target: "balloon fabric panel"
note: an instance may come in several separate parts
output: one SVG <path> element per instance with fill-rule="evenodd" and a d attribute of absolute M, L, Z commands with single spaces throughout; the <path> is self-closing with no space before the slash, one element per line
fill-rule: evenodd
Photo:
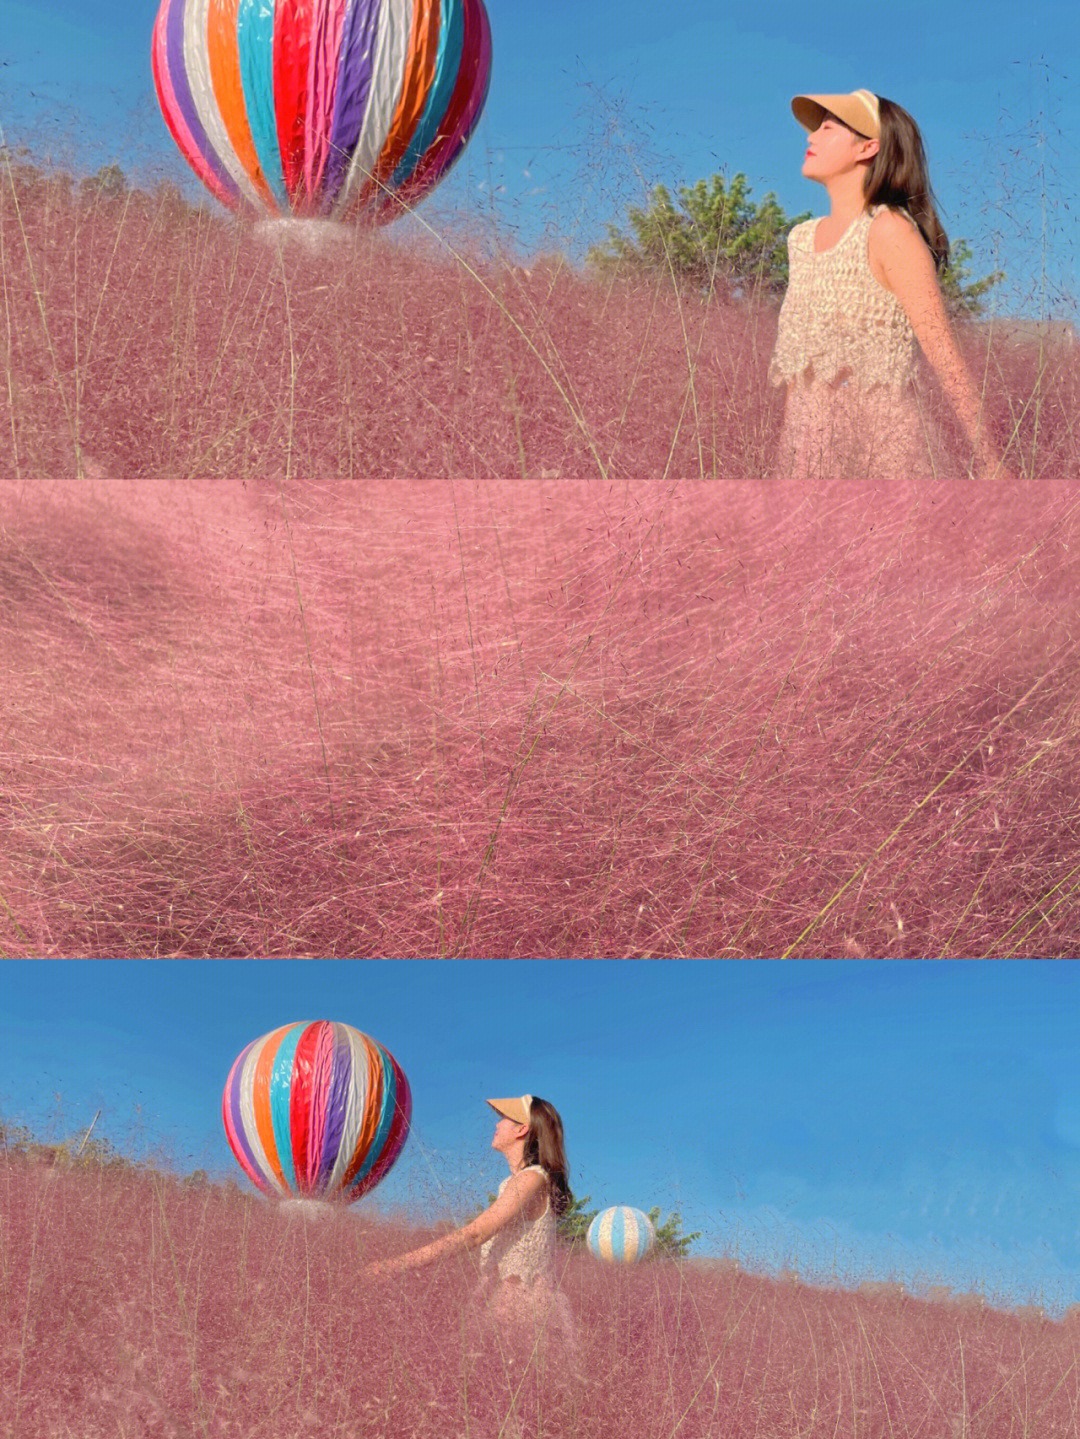
<path fill-rule="evenodd" d="M 366 1038 L 358 1031 L 342 1026 L 350 1053 L 351 1082 L 347 1091 L 340 1143 L 334 1158 L 327 1186 L 335 1192 L 345 1189 L 348 1172 L 362 1140 L 365 1113 L 373 1102 L 369 1048 Z"/>
<path fill-rule="evenodd" d="M 370 1134 L 362 1148 L 363 1156 L 357 1168 L 347 1178 L 347 1186 L 350 1192 L 359 1195 L 365 1192 L 369 1186 L 366 1182 L 382 1152 L 394 1117 L 394 1075 L 389 1056 L 384 1051 L 377 1051 L 372 1057 L 377 1067 L 377 1088 L 379 1103 L 377 1107 L 369 1105 L 368 1110 L 371 1120 Z"/>
<path fill-rule="evenodd" d="M 291 1127 L 291 1110 L 295 1061 L 297 1046 L 308 1026 L 297 1025 L 284 1036 L 275 1056 L 270 1081 L 270 1109 L 275 1145 L 284 1185 L 287 1189 L 304 1191 L 295 1167 Z"/>
<path fill-rule="evenodd" d="M 436 138 L 452 97 L 461 66 L 464 34 L 463 0 L 441 0 L 442 6 L 438 49 L 430 88 L 422 115 L 404 155 L 398 165 L 390 183 L 395 190 L 399 189 L 413 173 L 420 159 Z"/>
<path fill-rule="evenodd" d="M 164 0 L 155 28 L 152 52 L 152 66 L 158 95 L 166 122 L 184 157 L 203 183 L 224 203 L 233 206 L 239 201 L 239 190 L 213 151 L 200 121 L 184 67 L 184 0 Z"/>
<path fill-rule="evenodd" d="M 337 1158 L 345 1143 L 345 1129 L 348 1100 L 353 1086 L 353 1056 L 348 1037 L 342 1024 L 327 1025 L 327 1061 L 329 1068 L 325 1090 L 322 1142 L 318 1152 L 317 1180 L 320 1194 L 328 1188 Z"/>
<path fill-rule="evenodd" d="M 262 201 L 259 193 L 236 156 L 217 104 L 210 69 L 210 61 L 206 42 L 209 19 L 209 0 L 184 0 L 183 47 L 183 66 L 196 112 L 205 135 L 208 160 L 227 172 L 237 191 L 238 197 L 261 207 Z"/>
<path fill-rule="evenodd" d="M 277 213 L 277 205 L 263 175 L 248 122 L 242 82 L 237 30 L 238 22 L 238 0 L 210 0 L 207 25 L 207 48 L 211 78 L 217 107 L 238 165 L 259 198 L 260 204 L 272 214 Z"/>
<path fill-rule="evenodd" d="M 357 146 L 351 159 L 345 184 L 339 195 L 335 213 L 340 214 L 355 203 L 359 209 L 387 139 L 401 90 L 401 81 L 405 68 L 413 0 L 383 0 L 375 49 L 375 58 L 368 103 Z"/>
<path fill-rule="evenodd" d="M 357 1122 L 352 1134 L 346 1166 L 337 1183 L 344 1190 L 351 1190 L 357 1173 L 367 1161 L 378 1129 L 385 1101 L 382 1054 L 364 1038 L 362 1042 L 363 1060 L 366 1069 L 365 1080 L 366 1103 L 356 1117 Z"/>
<path fill-rule="evenodd" d="M 306 208 L 306 191 L 304 181 L 304 157 L 311 33 L 313 22 L 312 0 L 278 0 L 273 47 L 273 85 L 277 140 L 284 183 L 293 211 Z"/>
<path fill-rule="evenodd" d="M 223 1096 L 223 1118 L 227 1138 L 234 1153 L 245 1172 L 258 1189 L 265 1191 L 267 1187 L 246 1136 L 241 1103 L 241 1079 L 247 1061 L 257 1041 L 252 1041 L 234 1062 Z"/>
<path fill-rule="evenodd" d="M 482 0 L 465 0 L 465 35 L 462 67 L 448 113 L 443 123 L 442 136 L 421 160 L 412 179 L 403 189 L 399 198 L 402 203 L 411 204 L 441 181 L 462 153 L 480 117 L 489 89 L 492 64 L 492 47 L 490 26 Z"/>
<path fill-rule="evenodd" d="M 288 204 L 281 170 L 273 96 L 274 0 L 239 0 L 237 15 L 237 42 L 245 110 L 254 148 L 263 175 L 280 206 L 286 209 Z"/>
<path fill-rule="evenodd" d="M 406 150 L 421 118 L 426 97 L 432 81 L 437 56 L 440 21 L 440 4 L 424 0 L 415 0 L 409 48 L 403 86 L 384 151 L 375 170 L 375 181 L 381 186 L 386 186 Z"/>
<path fill-rule="evenodd" d="M 335 101 L 330 138 L 330 149 L 323 183 L 324 209 L 332 208 L 345 184 L 351 157 L 358 143 L 371 93 L 375 69 L 376 51 L 379 35 L 382 0 L 354 0 L 347 14 L 340 52 Z"/>
<path fill-rule="evenodd" d="M 272 1119 L 270 1085 L 274 1061 L 281 1043 L 291 1026 L 287 1026 L 268 1036 L 260 1051 L 256 1062 L 252 1084 L 252 1098 L 256 1128 L 266 1161 L 270 1180 L 284 1193 L 285 1185 L 280 1160 L 277 1152 Z"/>
<path fill-rule="evenodd" d="M 347 0 L 323 0 L 314 10 L 314 26 L 309 67 L 309 96 L 306 120 L 305 153 L 305 178 L 309 194 L 313 199 L 321 193 L 323 176 L 329 151 L 329 139 L 344 18 Z"/>
<path fill-rule="evenodd" d="M 318 1049 L 321 1036 L 321 1025 L 311 1024 L 305 1027 L 298 1040 L 293 1058 L 288 1104 L 289 1120 L 289 1137 L 296 1188 L 304 1194 L 311 1191 L 311 1153 L 317 1124 L 316 1103 L 319 1088 L 318 1073 Z"/>

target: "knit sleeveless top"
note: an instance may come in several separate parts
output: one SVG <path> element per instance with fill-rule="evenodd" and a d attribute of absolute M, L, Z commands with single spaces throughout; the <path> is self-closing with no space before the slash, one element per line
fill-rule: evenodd
<path fill-rule="evenodd" d="M 555 1258 L 556 1226 L 549 1193 L 544 1212 L 537 1219 L 531 1220 L 521 1217 L 507 1225 L 481 1246 L 481 1271 L 484 1276 L 500 1280 L 515 1279 L 529 1285 L 539 1283 L 553 1288 L 555 1283 Z M 498 1187 L 500 1195 L 513 1176 L 509 1174 Z M 540 1165 L 533 1165 L 522 1171 L 534 1170 L 546 1173 Z"/>
<path fill-rule="evenodd" d="M 870 224 L 879 206 L 858 215 L 832 249 L 816 254 L 813 248 L 818 219 L 796 224 L 788 237 L 789 283 L 780 313 L 777 340 L 768 371 L 772 385 L 781 385 L 800 377 L 830 384 L 849 371 L 852 384 L 865 388 L 879 386 L 902 387 L 914 378 L 916 341 L 910 322 L 899 300 L 876 279 L 869 265 L 868 244 Z"/>

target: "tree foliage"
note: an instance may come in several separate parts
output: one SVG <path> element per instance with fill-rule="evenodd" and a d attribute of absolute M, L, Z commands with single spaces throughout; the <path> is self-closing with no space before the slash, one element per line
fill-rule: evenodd
<path fill-rule="evenodd" d="M 976 281 L 969 281 L 968 277 L 971 272 L 970 262 L 973 257 L 971 248 L 963 238 L 951 243 L 949 262 L 939 275 L 939 281 L 947 307 L 955 317 L 974 318 L 982 314 L 985 308 L 985 295 L 1005 278 L 1005 272 L 998 269 Z"/>
<path fill-rule="evenodd" d="M 771 192 L 755 204 L 746 175 L 740 172 L 728 183 L 720 173 L 679 190 L 676 199 L 664 185 L 656 185 L 646 208 L 632 207 L 627 212 L 628 231 L 609 223 L 607 242 L 588 251 L 587 262 L 601 273 L 644 271 L 662 273 L 705 292 L 735 299 L 754 297 L 781 298 L 788 283 L 787 237 L 794 226 L 813 217 L 808 211 L 789 218 Z M 954 315 L 973 318 L 982 313 L 987 293 L 1005 277 L 1002 270 L 971 280 L 972 250 L 963 238 L 952 244 L 951 259 L 939 278 L 946 305 Z"/>
<path fill-rule="evenodd" d="M 700 1230 L 686 1235 L 682 1231 L 682 1218 L 678 1212 L 672 1212 L 664 1221 L 660 1219 L 661 1210 L 659 1206 L 655 1206 L 648 1211 L 648 1216 L 654 1227 L 656 1235 L 656 1243 L 653 1253 L 658 1257 L 681 1259 L 686 1258 L 693 1243 L 702 1236 Z"/>
<path fill-rule="evenodd" d="M 755 294 L 781 296 L 788 280 L 787 237 L 792 226 L 810 217 L 809 212 L 788 218 L 771 191 L 759 204 L 752 201 L 746 175 L 738 172 L 729 183 L 720 174 L 679 189 L 677 201 L 663 184 L 655 186 L 647 208 L 632 207 L 628 212 L 629 234 L 609 223 L 607 243 L 590 250 L 587 261 L 599 270 L 655 270 L 704 290 L 740 298 Z"/>
<path fill-rule="evenodd" d="M 571 1203 L 557 1221 L 557 1234 L 560 1239 L 569 1244 L 574 1245 L 585 1242 L 589 1226 L 598 1213 L 598 1209 L 587 1209 L 592 1197 L 587 1195 L 582 1197 L 574 1197 Z"/>

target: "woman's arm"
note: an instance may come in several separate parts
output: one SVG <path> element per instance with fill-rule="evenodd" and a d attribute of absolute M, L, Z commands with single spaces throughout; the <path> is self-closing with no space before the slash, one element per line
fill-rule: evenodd
<path fill-rule="evenodd" d="M 1011 479 L 986 430 L 979 399 L 948 320 L 932 254 L 914 225 L 899 214 L 885 209 L 876 216 L 870 230 L 870 258 L 877 263 L 888 287 L 903 307 L 921 347 L 952 404 L 970 442 L 983 477 Z"/>
<path fill-rule="evenodd" d="M 547 1175 L 533 1169 L 513 1175 L 497 1199 L 486 1209 L 467 1224 L 419 1248 L 389 1260 L 381 1261 L 365 1266 L 363 1273 L 372 1276 L 422 1267 L 452 1253 L 480 1246 L 516 1218 L 523 1214 L 548 1184 Z"/>

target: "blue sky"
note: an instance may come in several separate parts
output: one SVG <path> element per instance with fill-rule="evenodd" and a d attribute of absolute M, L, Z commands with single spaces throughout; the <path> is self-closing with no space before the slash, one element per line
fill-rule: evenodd
<path fill-rule="evenodd" d="M 410 1079 L 414 1097 L 414 1134 L 377 1199 L 434 1217 L 470 1212 L 505 1172 L 489 1148 L 491 1125 L 483 1097 L 534 1091 L 556 1103 L 565 1119 L 574 1188 L 595 1202 L 682 1209 L 689 1228 L 704 1230 L 700 1252 L 737 1254 L 748 1264 L 772 1270 L 789 1262 L 811 1277 L 945 1282 L 1005 1300 L 1041 1299 L 1055 1312 L 1080 1299 L 1080 969 L 1069 963 L 298 962 L 8 962 L 0 972 L 0 1115 L 58 1134 L 78 1132 L 102 1108 L 101 1130 L 125 1150 L 165 1149 L 180 1168 L 239 1175 L 220 1128 L 220 1093 L 231 1061 L 247 1041 L 291 1019 L 338 1018 L 370 1033 L 392 1049 Z"/>
<path fill-rule="evenodd" d="M 802 134 L 788 112 L 789 97 L 800 91 L 847 91 L 864 85 L 905 105 L 922 125 L 946 230 L 973 243 L 978 274 L 1004 264 L 1010 285 L 999 293 L 1001 309 L 1074 314 L 1078 215 L 1070 200 L 1080 192 L 1080 104 L 1076 92 L 1080 37 L 1071 0 L 982 0 L 974 22 L 971 7 L 904 0 L 884 10 L 841 0 L 814 7 L 776 0 L 764 11 L 742 6 L 727 14 L 711 0 L 664 7 L 651 0 L 619 0 L 621 4 L 487 0 L 496 45 L 492 89 L 485 115 L 466 157 L 426 212 L 440 225 L 444 206 L 480 216 L 492 214 L 525 251 L 547 244 L 579 255 L 658 180 L 675 186 L 718 171 L 747 173 L 755 198 L 773 190 L 788 213 L 823 210 L 824 191 L 801 177 Z M 37 149 L 95 164 L 110 159 L 186 176 L 158 114 L 149 72 L 148 41 L 156 6 L 112 0 L 4 0 L 0 57 L 0 112 L 11 141 L 32 138 Z"/>

